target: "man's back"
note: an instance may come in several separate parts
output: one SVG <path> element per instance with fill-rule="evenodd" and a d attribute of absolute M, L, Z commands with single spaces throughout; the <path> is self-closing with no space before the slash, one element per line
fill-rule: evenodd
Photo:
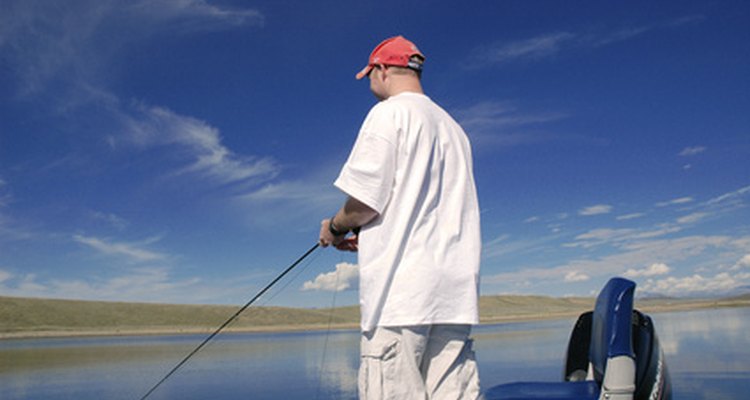
<path fill-rule="evenodd" d="M 480 247 L 478 206 L 473 178 L 469 143 L 462 129 L 445 111 L 421 93 L 403 93 L 377 104 L 364 122 L 354 150 L 335 185 L 379 212 L 379 217 L 364 228 L 359 237 L 360 289 L 363 331 L 376 325 L 387 326 L 445 323 L 473 324 L 478 323 L 476 305 Z"/>

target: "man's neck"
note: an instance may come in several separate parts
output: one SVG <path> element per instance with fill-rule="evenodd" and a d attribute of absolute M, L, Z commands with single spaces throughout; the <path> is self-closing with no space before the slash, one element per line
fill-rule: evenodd
<path fill-rule="evenodd" d="M 416 81 L 407 81 L 395 83 L 389 90 L 389 97 L 395 96 L 399 94 L 408 92 L 413 93 L 424 94 L 423 88 L 418 80 Z"/>

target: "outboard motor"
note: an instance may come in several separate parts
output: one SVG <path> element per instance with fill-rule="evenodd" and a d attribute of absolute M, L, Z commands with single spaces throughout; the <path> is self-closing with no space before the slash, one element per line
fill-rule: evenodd
<path fill-rule="evenodd" d="M 652 320 L 649 316 L 637 310 L 632 311 L 632 338 L 635 357 L 636 367 L 634 400 L 672 400 L 671 385 L 666 364 Z M 587 312 L 580 315 L 571 333 L 568 348 L 563 379 L 569 382 L 585 381 L 593 378 L 589 369 L 589 349 L 591 338 L 592 312 Z"/>
<path fill-rule="evenodd" d="M 651 318 L 633 307 L 635 283 L 629 280 L 615 277 L 609 280 L 598 296 L 594 310 L 580 315 L 571 333 L 562 382 L 517 382 L 493 386 L 484 393 L 486 400 L 530 400 L 534 399 L 579 400 L 671 400 L 671 386 L 666 364 Z"/>

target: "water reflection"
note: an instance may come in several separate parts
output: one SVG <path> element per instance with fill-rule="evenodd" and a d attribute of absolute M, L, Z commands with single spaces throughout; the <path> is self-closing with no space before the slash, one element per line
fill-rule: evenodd
<path fill-rule="evenodd" d="M 266 399 L 356 399 L 359 335 L 354 330 L 327 334 L 323 332 L 270 334 L 222 334 L 153 394 L 152 399 L 230 399 L 241 398 Z M 204 335 L 187 336 L 133 337 L 40 340 L 0 340 L 0 392 L 3 400 L 70 399 L 138 399 L 157 381 L 202 340 Z M 750 389 L 750 308 L 656 314 L 652 315 L 667 356 L 676 399 L 742 399 Z M 474 330 L 475 344 L 483 387 L 516 380 L 561 380 L 565 350 L 574 319 L 481 326 Z"/>
<path fill-rule="evenodd" d="M 727 310 L 709 310 L 680 313 L 657 314 L 653 316 L 662 342 L 668 343 L 669 351 L 667 358 L 675 391 L 675 399 L 744 399 L 750 391 L 750 336 L 747 332 L 750 327 L 750 308 Z"/>

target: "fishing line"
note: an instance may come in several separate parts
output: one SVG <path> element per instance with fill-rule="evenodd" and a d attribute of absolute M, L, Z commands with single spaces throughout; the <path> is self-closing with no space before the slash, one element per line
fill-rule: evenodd
<path fill-rule="evenodd" d="M 309 255 L 319 247 L 319 243 L 317 243 L 293 263 L 261 290 L 250 300 L 210 335 L 185 357 L 174 367 L 143 396 L 139 400 L 145 400 L 163 383 L 169 378 L 193 356 L 205 346 L 209 342 L 251 305 L 266 292 Z"/>
<path fill-rule="evenodd" d="M 336 302 L 336 298 L 338 290 L 339 280 L 340 276 L 340 272 L 338 267 L 336 267 L 336 279 L 333 292 L 332 300 L 332 304 L 330 310 L 328 323 L 327 330 L 325 336 L 322 355 L 321 360 L 321 365 L 319 369 L 319 376 L 317 384 L 316 393 L 314 399 L 317 400 L 320 393 L 323 377 L 324 370 L 326 359 L 328 345 L 331 329 L 334 313 Z"/>
<path fill-rule="evenodd" d="M 314 255 L 302 265 L 296 268 L 294 274 L 291 275 L 290 278 L 273 292 L 264 297 L 263 301 L 260 302 L 258 306 L 262 307 L 268 304 L 275 298 L 286 290 L 286 288 L 298 279 L 315 260 L 319 257 L 321 253 L 316 253 L 318 254 Z"/>

